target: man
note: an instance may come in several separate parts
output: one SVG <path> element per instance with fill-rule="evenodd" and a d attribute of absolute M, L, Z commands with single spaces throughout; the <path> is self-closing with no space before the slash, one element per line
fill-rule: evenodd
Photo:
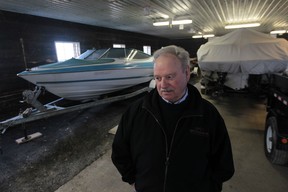
<path fill-rule="evenodd" d="M 134 186 L 137 192 L 218 192 L 222 190 L 222 183 L 231 178 L 234 173 L 234 168 L 230 141 L 224 121 L 215 107 L 210 103 L 202 98 L 200 94 L 196 88 L 188 83 L 190 76 L 189 56 L 188 52 L 179 47 L 173 45 L 157 50 L 154 54 L 154 76 L 157 88 L 153 90 L 135 103 L 131 105 L 123 115 L 118 127 L 114 140 L 112 148 L 112 160 L 115 165 L 122 176 L 122 180 Z"/>

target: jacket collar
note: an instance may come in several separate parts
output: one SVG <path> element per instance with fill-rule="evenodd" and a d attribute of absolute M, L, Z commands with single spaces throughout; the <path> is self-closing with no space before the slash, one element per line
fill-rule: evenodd
<path fill-rule="evenodd" d="M 188 96 L 189 97 L 185 98 L 189 100 L 187 107 L 190 110 L 186 110 L 185 115 L 201 116 L 203 112 L 202 105 L 202 98 L 200 93 L 197 89 L 197 88 L 190 84 L 187 84 L 188 92 Z M 160 96 L 157 90 L 158 89 L 154 89 L 148 93 L 144 98 L 143 107 L 154 113 L 154 115 L 159 116 L 159 109 L 158 100 Z"/>

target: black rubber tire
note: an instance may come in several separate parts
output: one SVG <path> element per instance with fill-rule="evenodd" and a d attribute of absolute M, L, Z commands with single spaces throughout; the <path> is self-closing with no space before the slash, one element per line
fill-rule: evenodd
<path fill-rule="evenodd" d="M 271 163 L 281 165 L 286 165 L 288 162 L 288 151 L 280 150 L 276 148 L 277 138 L 276 132 L 277 128 L 277 121 L 276 117 L 272 116 L 266 120 L 265 130 L 264 141 L 264 146 L 265 154 L 267 158 Z"/>

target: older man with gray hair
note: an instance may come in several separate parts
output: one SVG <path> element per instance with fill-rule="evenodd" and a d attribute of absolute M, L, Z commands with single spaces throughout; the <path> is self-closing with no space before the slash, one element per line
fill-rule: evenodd
<path fill-rule="evenodd" d="M 132 185 L 137 192 L 220 192 L 222 189 L 222 183 L 230 179 L 234 173 L 234 167 L 231 146 L 229 136 L 223 119 L 217 110 L 211 103 L 204 99 L 196 88 L 188 83 L 190 78 L 189 52 L 180 47 L 172 45 L 157 50 L 154 54 L 154 76 L 156 83 L 156 88 L 130 106 L 123 115 L 119 124 L 112 146 L 112 161 L 120 173 L 123 181 Z"/>

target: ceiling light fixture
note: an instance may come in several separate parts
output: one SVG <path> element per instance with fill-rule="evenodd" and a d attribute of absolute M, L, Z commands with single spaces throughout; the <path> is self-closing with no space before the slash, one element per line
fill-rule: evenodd
<path fill-rule="evenodd" d="M 275 31 L 271 31 L 270 34 L 282 34 L 288 32 L 285 30 L 273 30 Z"/>
<path fill-rule="evenodd" d="M 160 22 L 155 22 L 154 21 L 153 26 L 165 26 L 169 25 L 169 21 L 162 21 Z"/>
<path fill-rule="evenodd" d="M 184 20 L 174 20 L 172 21 L 172 25 L 181 25 L 184 24 L 182 25 L 187 24 L 191 24 L 192 22 L 192 20 L 188 19 Z"/>
<path fill-rule="evenodd" d="M 195 35 L 191 37 L 193 38 L 208 38 L 216 36 L 213 34 L 207 34 L 205 35 Z"/>
<path fill-rule="evenodd" d="M 216 36 L 213 34 L 206 34 L 208 35 L 203 35 L 203 38 L 208 38 Z"/>
<path fill-rule="evenodd" d="M 204 36 L 200 35 L 196 35 L 192 36 L 192 38 L 202 38 Z"/>
<path fill-rule="evenodd" d="M 186 20 L 175 20 L 171 21 L 171 24 L 174 25 L 178 25 L 191 24 L 192 22 L 192 20 L 188 19 L 184 19 Z M 154 22 L 153 25 L 154 26 L 166 26 L 170 25 L 170 22 L 168 21 L 162 21 L 158 22 Z"/>
<path fill-rule="evenodd" d="M 260 23 L 249 23 L 245 24 L 242 24 L 228 25 L 225 26 L 225 29 L 230 29 L 241 28 L 256 27 L 260 26 Z"/>

